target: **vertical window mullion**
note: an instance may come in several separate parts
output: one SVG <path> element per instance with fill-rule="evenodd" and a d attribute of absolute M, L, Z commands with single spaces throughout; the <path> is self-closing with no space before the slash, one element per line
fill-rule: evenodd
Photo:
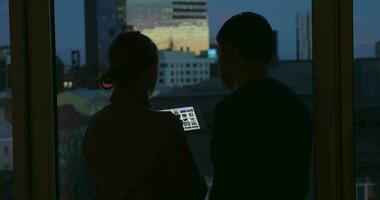
<path fill-rule="evenodd" d="M 51 4 L 50 0 L 19 0 L 10 2 L 12 65 L 13 109 L 14 131 L 15 167 L 14 171 L 15 175 L 15 199 L 25 199 L 54 200 L 56 192 L 55 187 L 55 152 L 54 143 L 55 119 L 54 111 L 55 107 L 53 77 L 54 71 L 54 52 L 52 40 L 52 27 Z"/>
<path fill-rule="evenodd" d="M 32 158 L 31 163 L 32 177 L 31 179 L 33 199 L 46 200 L 52 200 L 56 199 L 55 146 L 54 140 L 55 124 L 55 103 L 54 76 L 54 69 L 55 65 L 53 63 L 55 55 L 53 47 L 53 29 L 51 4 L 51 0 L 34 0 L 28 1 L 28 6 L 27 10 L 28 16 L 28 48 L 30 95 L 30 106 L 31 110 L 30 114 L 31 132 L 31 148 Z"/>
<path fill-rule="evenodd" d="M 353 150 L 353 92 L 352 63 L 353 59 L 352 52 L 353 45 L 352 40 L 352 1 L 340 0 L 313 0 L 313 7 L 314 68 L 315 80 L 315 121 L 316 125 L 315 129 L 316 137 L 316 183 L 317 199 L 323 200 L 348 199 L 354 199 L 355 197 Z"/>
<path fill-rule="evenodd" d="M 10 25 L 11 53 L 12 73 L 12 110 L 13 138 L 14 146 L 13 144 L 14 160 L 14 198 L 26 200 L 31 199 L 31 171 L 30 160 L 31 156 L 30 151 L 30 118 L 29 114 L 30 112 L 28 80 L 27 48 L 27 28 L 26 1 L 21 0 L 19 1 L 9 1 Z"/>

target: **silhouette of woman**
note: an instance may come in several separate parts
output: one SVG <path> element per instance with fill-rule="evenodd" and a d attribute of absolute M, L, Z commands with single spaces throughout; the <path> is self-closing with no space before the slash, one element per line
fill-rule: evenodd
<path fill-rule="evenodd" d="M 100 83 L 103 88 L 108 89 L 114 88 L 110 104 L 92 117 L 89 123 L 83 145 L 83 150 L 91 179 L 95 183 L 100 199 L 136 199 L 140 200 L 161 199 L 204 199 L 207 192 L 207 187 L 203 179 L 200 175 L 191 155 L 181 123 L 178 118 L 168 112 L 157 112 L 150 109 L 149 97 L 155 88 L 158 74 L 158 54 L 156 45 L 146 36 L 138 32 L 127 32 L 119 34 L 112 43 L 109 50 L 109 70 L 102 75 Z"/>

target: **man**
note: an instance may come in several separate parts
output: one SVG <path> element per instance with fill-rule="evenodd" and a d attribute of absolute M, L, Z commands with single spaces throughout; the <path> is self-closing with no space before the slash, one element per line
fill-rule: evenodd
<path fill-rule="evenodd" d="M 309 167 L 311 152 L 311 126 L 309 113 L 301 99 L 287 87 L 279 82 L 268 77 L 267 67 L 274 56 L 274 44 L 272 28 L 264 17 L 254 13 L 241 13 L 228 20 L 222 27 L 217 36 L 220 50 L 218 62 L 220 66 L 221 78 L 226 87 L 233 89 L 234 93 L 225 98 L 217 107 L 215 113 L 215 122 L 211 146 L 211 158 L 214 165 L 214 181 L 210 196 L 210 200 L 229 199 L 287 199 L 291 200 L 304 199 L 308 190 Z"/>

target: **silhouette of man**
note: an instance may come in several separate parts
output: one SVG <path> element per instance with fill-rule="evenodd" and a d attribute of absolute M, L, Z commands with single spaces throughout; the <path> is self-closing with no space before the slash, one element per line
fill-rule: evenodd
<path fill-rule="evenodd" d="M 217 35 L 217 39 L 220 49 L 218 61 L 220 66 L 221 78 L 226 87 L 233 88 L 234 92 L 219 103 L 215 111 L 215 117 L 213 135 L 211 141 L 210 154 L 214 167 L 214 178 L 210 196 L 210 200 L 231 199 L 271 199 L 275 200 L 284 199 L 298 200 L 304 199 L 308 191 L 309 165 L 311 153 L 311 126 L 309 113 L 302 100 L 291 90 L 279 82 L 268 77 L 267 67 L 274 56 L 274 44 L 272 28 L 264 17 L 254 13 L 241 13 L 229 19 L 222 27 Z"/>
<path fill-rule="evenodd" d="M 149 97 L 155 87 L 158 74 L 158 58 L 157 47 L 148 37 L 138 32 L 128 32 L 119 34 L 112 43 L 109 52 L 109 69 L 102 77 L 102 86 L 107 89 L 115 88 L 111 97 L 111 103 L 91 118 L 85 137 L 83 145 L 83 150 L 88 168 L 88 172 L 97 189 L 99 199 L 112 200 L 203 200 L 207 193 L 207 187 L 197 168 L 190 152 L 181 122 L 176 116 L 169 112 L 158 112 L 150 109 Z"/>

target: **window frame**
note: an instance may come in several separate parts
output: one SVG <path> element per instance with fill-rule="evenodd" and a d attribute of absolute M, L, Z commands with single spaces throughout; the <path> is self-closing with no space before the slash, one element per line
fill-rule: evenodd
<path fill-rule="evenodd" d="M 316 164 L 315 168 L 316 186 L 316 196 L 318 200 L 330 200 L 337 199 L 354 200 L 355 196 L 354 134 L 353 130 L 354 126 L 353 119 L 354 114 L 353 93 L 353 0 L 313 0 L 312 4 L 313 20 L 313 52 L 314 62 L 315 131 L 315 138 Z"/>
<path fill-rule="evenodd" d="M 12 77 L 12 107 L 13 111 L 14 161 L 15 199 L 28 199 L 51 200 L 58 199 L 56 159 L 56 97 L 54 86 L 55 73 L 54 18 L 54 0 L 13 0 L 9 2 L 10 9 Z M 354 150 L 353 115 L 353 6 L 352 0 L 312 0 L 313 26 L 313 56 L 315 100 L 315 143 L 316 163 L 315 167 L 316 187 L 316 200 L 333 200 L 337 199 L 354 200 L 355 196 Z"/>
<path fill-rule="evenodd" d="M 57 199 L 56 174 L 56 150 L 55 145 L 56 141 L 56 118 L 55 114 L 56 106 L 56 98 L 54 86 L 55 64 L 54 29 L 54 8 L 53 1 L 47 0 L 34 0 L 33 2 L 26 0 L 9 1 L 10 24 L 10 28 L 12 75 L 12 106 L 14 164 L 14 199 L 29 199 L 52 200 Z"/>

